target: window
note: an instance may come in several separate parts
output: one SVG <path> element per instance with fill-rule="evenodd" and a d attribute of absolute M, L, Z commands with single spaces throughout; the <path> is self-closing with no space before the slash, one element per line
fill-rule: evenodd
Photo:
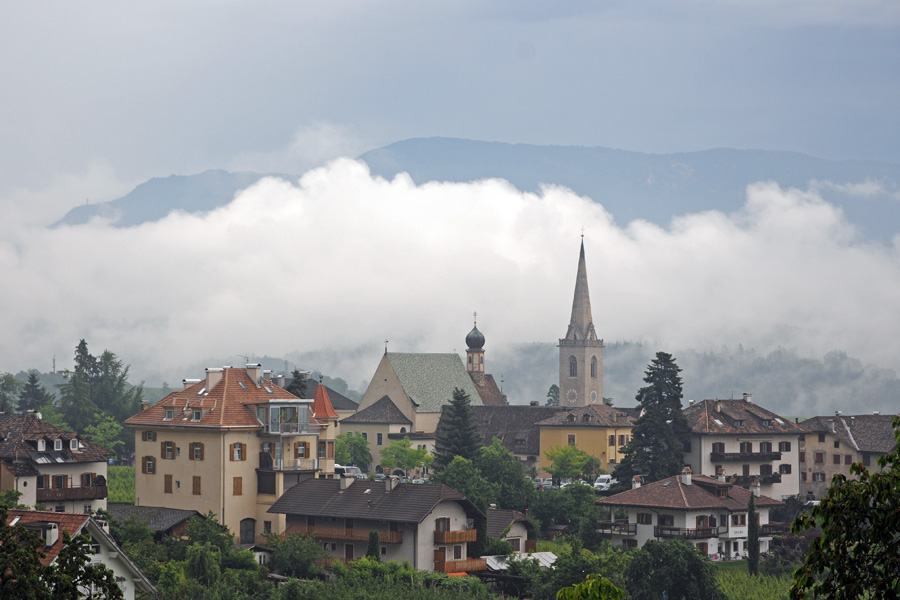
<path fill-rule="evenodd" d="M 200 476 L 193 476 L 193 480 L 192 493 L 194 495 L 201 495 L 201 480 Z"/>
<path fill-rule="evenodd" d="M 407 433 L 407 428 L 405 427 L 401 427 L 400 429 L 400 433 L 403 434 Z"/>
<path fill-rule="evenodd" d="M 740 445 L 739 449 L 740 453 L 744 454 L 747 453 L 752 453 L 752 443 L 750 442 L 741 442 Z"/>
<path fill-rule="evenodd" d="M 368 440 L 368 437 L 366 432 L 362 432 L 362 434 L 361 434 L 364 440 Z"/>
<path fill-rule="evenodd" d="M 800 481 L 802 482 L 806 482 L 807 480 L 807 474 L 805 471 L 801 471 L 800 476 Z"/>
<path fill-rule="evenodd" d="M 813 478 L 812 478 L 814 482 L 824 482 L 825 480 L 825 473 L 823 472 L 814 472 L 813 474 Z"/>
<path fill-rule="evenodd" d="M 461 560 L 462 558 L 462 546 L 460 545 L 456 545 L 455 544 L 453 553 L 454 559 L 455 560 Z"/>
<path fill-rule="evenodd" d="M 241 461 L 246 460 L 246 444 L 239 442 L 230 445 L 230 455 L 232 461 Z"/>
<path fill-rule="evenodd" d="M 325 458 L 326 454 L 326 446 L 325 441 L 319 441 L 318 444 L 318 457 L 321 458 Z"/>
<path fill-rule="evenodd" d="M 824 463 L 825 459 L 825 453 L 822 451 L 816 451 L 815 454 L 815 463 L 820 464 Z"/>
<path fill-rule="evenodd" d="M 735 513 L 731 515 L 731 526 L 746 526 L 746 513 Z"/>
<path fill-rule="evenodd" d="M 577 364 L 577 360 L 575 356 L 570 356 L 569 361 L 569 373 L 570 377 L 577 377 L 578 371 Z"/>
<path fill-rule="evenodd" d="M 165 474 L 164 477 L 164 493 L 171 494 L 173 485 L 173 479 L 171 474 Z"/>
<path fill-rule="evenodd" d="M 386 554 L 387 547 L 385 546 L 381 546 L 380 548 L 380 552 L 381 556 L 385 556 Z"/>
<path fill-rule="evenodd" d="M 834 448 L 840 448 L 840 442 L 839 440 L 835 440 L 833 444 Z"/>
<path fill-rule="evenodd" d="M 204 444 L 199 442 L 191 442 L 189 450 L 189 458 L 192 460 L 204 460 Z"/>
<path fill-rule="evenodd" d="M 801 451 L 797 454 L 799 454 L 799 462 L 804 463 L 806 462 L 806 453 L 805 451 Z"/>
<path fill-rule="evenodd" d="M 658 515 L 658 521 L 660 526 L 674 526 L 674 515 Z"/>
<path fill-rule="evenodd" d="M 157 441 L 157 435 L 155 431 L 148 431 L 150 430 L 142 432 L 142 441 L 148 441 L 153 442 Z"/>
<path fill-rule="evenodd" d="M 863 457 L 862 462 L 864 466 L 871 466 L 871 458 L 869 454 L 864 454 Z"/>
<path fill-rule="evenodd" d="M 781 441 L 783 442 L 779 442 L 779 452 L 790 452 L 791 450 L 791 442 L 787 441 Z"/>
<path fill-rule="evenodd" d="M 734 427 L 743 427 L 744 425 L 744 420 L 740 419 L 735 419 L 733 422 Z"/>
<path fill-rule="evenodd" d="M 272 522 L 270 521 L 264 521 L 263 523 L 263 527 L 264 533 L 271 533 L 272 531 Z"/>
<path fill-rule="evenodd" d="M 161 443 L 161 458 L 168 459 L 173 459 L 175 455 L 175 449 L 174 442 L 166 441 Z"/>
<path fill-rule="evenodd" d="M 74 438 L 69 443 L 70 450 L 77 451 L 78 449 L 78 440 Z"/>
<path fill-rule="evenodd" d="M 443 518 L 439 518 L 435 519 L 435 531 L 441 532 L 445 532 L 449 531 L 450 527 L 450 519 L 445 517 Z"/>
<path fill-rule="evenodd" d="M 771 464 L 761 464 L 760 467 L 760 475 L 763 476 L 768 476 L 772 475 L 773 469 L 773 468 Z"/>
<path fill-rule="evenodd" d="M 572 433 L 568 433 L 570 434 L 567 434 L 567 443 L 573 446 L 576 442 L 576 434 Z"/>
<path fill-rule="evenodd" d="M 772 420 L 768 419 L 764 419 L 766 420 L 763 420 L 763 426 L 769 428 L 773 427 L 773 423 Z"/>
<path fill-rule="evenodd" d="M 612 435 L 609 435 L 608 445 L 612 447 L 616 447 L 616 437 L 614 434 L 610 434 Z"/>
<path fill-rule="evenodd" d="M 714 442 L 712 445 L 712 452 L 719 453 L 725 453 L 725 444 L 722 442 Z"/>
<path fill-rule="evenodd" d="M 174 409 L 172 408 L 166 408 L 165 411 L 164 416 L 164 420 L 173 420 L 174 418 Z"/>
<path fill-rule="evenodd" d="M 142 472 L 146 474 L 155 474 L 155 458 L 151 456 L 145 456 L 142 461 Z"/>
<path fill-rule="evenodd" d="M 81 483 L 82 487 L 93 487 L 95 480 L 95 474 L 91 473 L 83 473 L 81 476 Z"/>
<path fill-rule="evenodd" d="M 626 445 L 626 435 L 622 434 L 620 434 L 619 437 L 619 446 L 623 446 Z"/>
<path fill-rule="evenodd" d="M 624 547 L 629 548 L 637 548 L 637 540 L 632 538 L 626 538 L 622 540 L 623 544 Z"/>
<path fill-rule="evenodd" d="M 43 453 L 46 449 L 46 441 L 42 439 L 37 441 L 37 450 Z"/>
<path fill-rule="evenodd" d="M 781 464 L 779 467 L 779 473 L 784 475 L 785 474 L 790 474 L 791 472 L 791 465 L 789 464 Z"/>
<path fill-rule="evenodd" d="M 818 433 L 818 442 L 820 443 L 824 443 L 825 441 L 825 437 L 826 437 L 824 433 L 820 433 L 819 435 Z"/>
<path fill-rule="evenodd" d="M 842 464 L 841 463 L 841 455 L 837 454 L 834 454 L 833 457 L 833 464 L 838 465 Z"/>
<path fill-rule="evenodd" d="M 772 452 L 772 443 L 770 442 L 760 442 L 760 452 L 763 453 L 768 453 Z"/>
<path fill-rule="evenodd" d="M 383 434 L 380 432 L 376 434 L 377 441 L 376 439 L 376 444 L 379 446 L 383 445 Z"/>
<path fill-rule="evenodd" d="M 597 361 L 596 356 L 592 357 L 590 366 L 591 372 L 591 377 L 596 379 L 597 375 Z"/>
<path fill-rule="evenodd" d="M 637 523 L 643 525 L 652 525 L 652 513 L 637 513 Z"/>
<path fill-rule="evenodd" d="M 691 441 L 685 441 L 683 445 L 683 451 L 686 453 L 690 453 L 692 450 L 692 445 Z"/>
<path fill-rule="evenodd" d="M 233 495 L 238 496 L 242 495 L 242 477 L 233 477 Z"/>
<path fill-rule="evenodd" d="M 728 488 L 718 488 L 717 491 L 717 496 L 721 498 L 727 498 L 728 496 Z"/>
<path fill-rule="evenodd" d="M 53 487 L 56 489 L 63 489 L 68 487 L 67 483 L 68 477 L 65 475 L 53 475 Z"/>
<path fill-rule="evenodd" d="M 46 486 L 49 485 L 49 476 L 42 475 L 38 475 L 36 482 L 38 489 L 45 489 Z"/>
<path fill-rule="evenodd" d="M 844 464 L 847 465 L 851 465 L 853 461 L 852 460 L 852 455 L 850 455 L 848 454 L 844 456 Z"/>
<path fill-rule="evenodd" d="M 192 420 L 195 421 L 200 421 L 202 417 L 202 410 L 200 409 L 194 409 L 192 412 Z"/>
<path fill-rule="evenodd" d="M 90 504 L 87 504 L 83 505 L 83 513 L 86 514 L 91 514 L 92 510 L 92 505 Z"/>
<path fill-rule="evenodd" d="M 54 450 L 57 451 L 61 451 L 62 449 L 62 441 L 61 439 L 58 439 L 54 440 Z"/>
<path fill-rule="evenodd" d="M 63 505 L 56 505 L 55 510 L 55 512 L 60 513 L 65 512 L 65 506 Z"/>

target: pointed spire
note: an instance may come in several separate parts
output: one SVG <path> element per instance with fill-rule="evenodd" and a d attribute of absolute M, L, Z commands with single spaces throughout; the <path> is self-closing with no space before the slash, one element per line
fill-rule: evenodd
<path fill-rule="evenodd" d="M 597 340 L 593 324 L 587 276 L 583 236 L 582 237 L 571 318 L 568 331 L 565 339 L 574 340 Z"/>

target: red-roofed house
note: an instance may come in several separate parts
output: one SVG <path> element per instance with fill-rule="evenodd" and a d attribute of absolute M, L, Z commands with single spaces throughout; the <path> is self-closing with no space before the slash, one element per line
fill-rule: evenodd
<path fill-rule="evenodd" d="M 268 514 L 267 510 L 284 491 L 306 478 L 332 475 L 334 471 L 334 441 L 337 417 L 324 388 L 312 400 L 299 398 L 264 378 L 261 365 L 248 365 L 244 368 L 207 368 L 205 380 L 184 380 L 184 389 L 171 394 L 124 422 L 136 432 L 136 457 L 135 504 L 139 505 L 211 511 L 238 536 L 241 544 L 258 543 L 266 531 L 284 531 L 284 516 Z"/>
<path fill-rule="evenodd" d="M 125 599 L 134 600 L 136 590 L 155 595 L 157 591 L 136 565 L 119 548 L 102 526 L 86 514 L 17 510 L 8 510 L 7 525 L 25 527 L 45 542 L 42 551 L 45 555 L 41 562 L 45 565 L 50 565 L 55 561 L 63 546 L 63 533 L 67 532 L 72 537 L 85 533 L 91 537 L 92 542 L 89 548 L 91 564 L 103 564 L 112 571 Z M 85 597 L 90 596 L 86 589 Z"/>

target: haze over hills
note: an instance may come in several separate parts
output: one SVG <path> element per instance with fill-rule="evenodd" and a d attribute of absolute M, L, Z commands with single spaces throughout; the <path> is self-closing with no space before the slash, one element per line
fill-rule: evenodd
<path fill-rule="evenodd" d="M 887 243 L 898 231 L 900 220 L 900 165 L 870 161 L 832 161 L 796 153 L 759 150 L 715 149 L 689 153 L 650 154 L 599 147 L 543 146 L 442 138 L 422 138 L 400 141 L 362 154 L 359 158 L 368 164 L 373 174 L 390 179 L 407 172 L 418 185 L 428 181 L 466 182 L 489 178 L 503 178 L 522 191 L 537 192 L 542 185 L 561 185 L 603 204 L 620 225 L 640 218 L 664 226 L 674 216 L 711 210 L 730 212 L 740 209 L 746 198 L 746 186 L 757 181 L 773 181 L 784 187 L 816 190 L 824 199 L 840 207 L 866 237 Z M 101 204 L 77 206 L 54 225 L 85 223 L 93 217 L 103 217 L 121 228 L 159 219 L 174 210 L 204 212 L 229 203 L 236 193 L 267 175 L 247 172 L 232 173 L 216 170 L 193 175 L 153 178 L 120 199 Z M 293 181 L 298 176 L 276 175 Z"/>

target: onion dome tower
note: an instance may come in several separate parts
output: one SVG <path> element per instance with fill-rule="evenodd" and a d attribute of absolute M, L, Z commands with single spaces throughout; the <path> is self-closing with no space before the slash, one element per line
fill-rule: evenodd
<path fill-rule="evenodd" d="M 474 314 L 475 319 L 473 328 L 467 335 L 465 340 L 467 347 L 467 371 L 471 373 L 484 373 L 484 352 L 485 336 L 477 329 L 477 313 Z"/>

